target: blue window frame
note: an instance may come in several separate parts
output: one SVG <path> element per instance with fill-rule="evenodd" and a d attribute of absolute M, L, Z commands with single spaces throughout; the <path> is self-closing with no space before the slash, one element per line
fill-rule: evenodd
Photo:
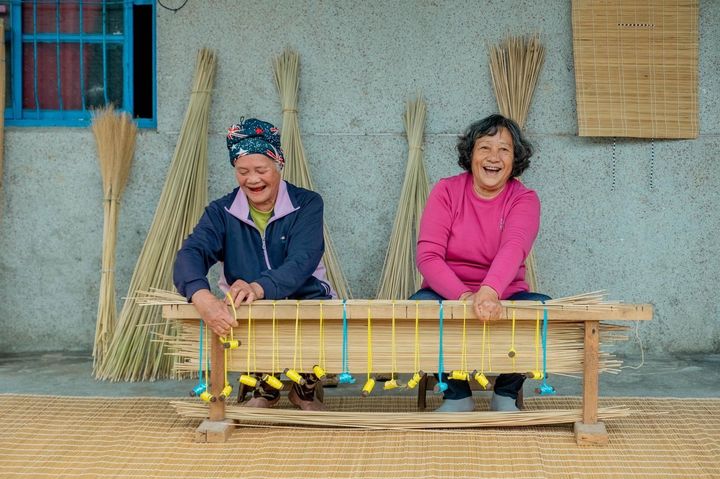
<path fill-rule="evenodd" d="M 156 105 L 155 2 L 151 0 L 10 0 L 0 2 L 0 14 L 4 15 L 6 27 L 5 45 L 7 62 L 5 124 L 19 126 L 87 126 L 91 119 L 92 109 L 112 103 L 117 108 L 131 113 L 140 127 L 156 127 Z"/>

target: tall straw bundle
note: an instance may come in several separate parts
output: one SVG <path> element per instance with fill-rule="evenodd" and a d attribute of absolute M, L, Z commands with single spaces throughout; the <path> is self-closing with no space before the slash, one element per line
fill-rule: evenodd
<path fill-rule="evenodd" d="M 100 110 L 94 114 L 91 128 L 97 142 L 98 158 L 102 178 L 104 199 L 103 250 L 99 300 L 97 314 L 95 339 L 93 353 L 95 372 L 102 363 L 115 327 L 117 311 L 116 304 L 114 271 L 119 202 L 130 172 L 135 148 L 137 128 L 128 113 L 116 113 L 112 105 Z"/>
<path fill-rule="evenodd" d="M 310 176 L 305 153 L 300 134 L 298 116 L 299 70 L 299 54 L 291 50 L 285 50 L 281 55 L 273 59 L 275 81 L 282 105 L 283 121 L 281 132 L 281 145 L 285 155 L 286 161 L 283 175 L 285 180 L 297 186 L 312 190 L 314 189 Z M 328 279 L 340 298 L 351 298 L 351 293 L 349 285 L 343 273 L 328 230 L 327 224 L 324 223 L 323 230 L 325 245 L 325 251 L 323 261 L 327 271 Z"/>
<path fill-rule="evenodd" d="M 544 60 L 544 48 L 536 34 L 530 37 L 510 36 L 501 44 L 490 47 L 490 68 L 493 86 L 499 109 L 502 115 L 512 119 L 523 129 L 527 117 L 532 98 Z M 527 278 L 532 291 L 537 291 L 538 287 L 535 260 L 532 250 L 526 260 Z"/>
<path fill-rule="evenodd" d="M 421 277 L 416 268 L 415 255 L 420 218 L 429 193 L 429 183 L 423 160 L 422 146 L 427 108 L 422 96 L 418 95 L 416 99 L 407 102 L 404 120 L 409 150 L 407 165 L 398 208 L 385 258 L 380 284 L 377 295 L 378 299 L 406 299 L 420 287 Z"/>
<path fill-rule="evenodd" d="M 130 284 L 127 296 L 106 358 L 96 374 L 99 379 L 120 380 L 151 380 L 171 376 L 172 358 L 164 354 L 164 342 L 155 338 L 173 336 L 169 324 L 162 321 L 160 307 L 139 307 L 132 297 L 135 291 L 145 291 L 152 287 L 172 289 L 172 267 L 176 253 L 184 239 L 196 224 L 207 202 L 207 152 L 209 115 L 212 89 L 217 65 L 215 52 L 203 48 L 198 54 L 191 96 L 169 171 L 150 229 L 137 262 Z"/>

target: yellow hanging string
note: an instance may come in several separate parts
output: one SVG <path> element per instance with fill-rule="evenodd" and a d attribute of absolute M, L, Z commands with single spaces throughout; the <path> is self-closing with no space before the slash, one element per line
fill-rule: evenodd
<path fill-rule="evenodd" d="M 320 347 L 318 363 L 323 370 L 325 369 L 325 342 L 324 331 L 323 308 L 323 304 L 320 300 L 319 309 L 319 325 Z"/>
<path fill-rule="evenodd" d="M 204 329 L 205 327 L 203 342 L 204 342 L 203 346 L 206 357 L 205 365 L 203 366 L 204 370 L 205 380 L 205 392 L 209 392 L 210 388 L 209 377 L 209 366 L 208 368 L 209 360 L 209 353 L 207 345 L 208 339 L 208 331 L 207 324 L 203 321 Z"/>
<path fill-rule="evenodd" d="M 272 318 L 272 369 L 271 373 L 274 377 L 279 367 L 279 341 L 277 333 L 276 305 L 276 301 L 273 301 Z"/>
<path fill-rule="evenodd" d="M 467 343 L 466 324 L 467 314 L 466 307 L 466 303 L 467 302 L 463 301 L 463 326 L 462 330 L 461 357 L 461 368 L 463 372 L 468 372 L 467 361 Z"/>
<path fill-rule="evenodd" d="M 415 306 L 415 325 L 414 348 L 414 372 L 418 372 L 419 370 L 420 355 L 419 332 L 419 301 L 416 301 Z"/>
<path fill-rule="evenodd" d="M 391 335 L 391 363 L 392 361 L 391 381 L 395 381 L 395 373 L 397 368 L 396 363 L 396 341 L 395 337 L 396 329 L 395 304 L 395 302 L 393 299 L 392 304 L 392 312 Z"/>
<path fill-rule="evenodd" d="M 228 377 L 228 362 L 227 357 L 229 348 L 225 347 L 223 348 L 224 364 L 223 366 L 224 370 L 224 386 L 227 386 L 229 384 Z M 229 300 L 233 311 L 234 320 L 237 322 L 237 313 L 232 296 L 229 292 L 225 294 Z M 230 333 L 230 341 L 234 341 L 233 334 L 233 329 L 231 326 Z M 227 341 L 227 338 L 220 338 L 223 343 Z"/>
<path fill-rule="evenodd" d="M 535 371 L 540 371 L 540 312 L 538 309 L 536 312 L 536 320 L 535 343 L 535 353 L 536 359 L 535 363 L 536 367 L 535 366 Z"/>
<path fill-rule="evenodd" d="M 480 372 L 484 374 L 485 374 L 485 334 L 486 330 L 487 322 L 483 321 L 483 343 L 482 348 L 480 352 Z"/>
<path fill-rule="evenodd" d="M 488 372 L 493 372 L 491 360 L 492 356 L 491 347 L 492 342 L 491 339 L 491 330 L 490 325 L 486 320 L 483 323 L 484 330 L 483 341 L 485 341 L 485 329 L 487 326 L 487 350 L 488 368 Z"/>
<path fill-rule="evenodd" d="M 299 299 L 296 303 L 295 333 L 294 342 L 293 369 L 297 371 L 298 359 L 298 350 L 300 350 L 299 359 L 300 367 L 302 370 L 302 348 L 301 329 L 301 325 L 299 315 L 300 310 L 299 308 L 300 304 Z"/>
<path fill-rule="evenodd" d="M 247 333 L 248 337 L 246 365 L 247 365 L 247 374 L 250 375 L 252 371 L 251 370 L 251 363 L 252 329 L 252 324 L 250 315 L 248 315 L 248 326 Z M 234 303 L 233 308 L 234 310 Z"/>
<path fill-rule="evenodd" d="M 517 354 L 515 348 L 515 337 L 516 315 L 516 311 L 513 306 L 512 312 L 511 335 L 511 346 L 508 355 L 510 356 L 512 364 L 512 371 L 516 373 L 516 358 Z M 510 303 L 514 306 L 514 300 Z"/>
<path fill-rule="evenodd" d="M 257 373 L 256 356 L 256 329 L 253 324 L 252 328 L 252 339 L 251 343 L 249 347 L 249 350 L 251 345 L 252 355 L 253 371 Z M 248 304 L 248 321 L 251 325 L 254 321 L 252 317 L 252 304 Z"/>
<path fill-rule="evenodd" d="M 372 366 L 373 362 L 372 357 L 372 332 L 371 315 L 371 311 L 370 306 L 368 306 L 367 333 L 367 356 L 368 360 L 367 365 L 368 373 L 367 371 L 367 376 L 368 382 L 371 378 Z"/>

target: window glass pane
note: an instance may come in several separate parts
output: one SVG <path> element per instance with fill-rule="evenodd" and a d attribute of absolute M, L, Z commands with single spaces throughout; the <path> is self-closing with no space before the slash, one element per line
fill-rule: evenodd
<path fill-rule="evenodd" d="M 105 31 L 106 35 L 115 35 L 122 34 L 124 30 L 124 6 L 122 0 L 109 0 L 105 2 Z M 83 4 L 83 17 L 84 32 L 89 33 L 102 33 L 103 9 L 101 2 L 89 2 L 85 1 Z"/>
<path fill-rule="evenodd" d="M 12 66 L 13 65 L 12 58 L 12 51 L 10 39 L 10 32 L 8 32 L 8 26 L 10 23 L 10 16 L 8 15 L 0 17 L 4 22 L 5 28 L 5 37 L 4 41 L 5 57 L 5 102 L 6 108 L 13 104 L 12 96 L 12 73 L 13 75 Z M 8 2 L 0 2 L 0 5 L 6 5 Z M 9 6 L 5 8 L 9 12 Z"/>
<path fill-rule="evenodd" d="M 80 17 L 79 0 L 60 0 L 59 2 L 43 0 L 24 2 L 22 8 L 22 26 L 24 34 L 31 34 L 35 31 L 33 24 L 36 20 L 37 33 L 79 33 Z M 102 12 L 102 6 L 95 4 L 90 8 L 95 8 Z M 88 20 L 84 18 L 84 23 L 87 24 Z M 89 7 L 85 7 L 85 11 Z"/>
<path fill-rule="evenodd" d="M 122 1 L 108 1 L 106 8 L 106 34 L 113 35 L 122 35 L 124 31 L 124 6 Z"/>
<path fill-rule="evenodd" d="M 113 103 L 118 107 L 122 106 L 123 95 L 122 44 L 107 44 L 106 69 L 107 85 L 104 84 L 102 49 L 102 44 L 86 44 L 84 47 L 87 52 L 84 65 L 85 73 L 86 108 L 105 106 L 105 92 L 107 87 L 107 97 L 109 102 Z"/>
<path fill-rule="evenodd" d="M 22 30 L 25 34 L 42 33 L 52 33 L 56 32 L 56 8 L 55 4 L 50 4 L 36 1 L 24 2 L 22 8 Z"/>
<path fill-rule="evenodd" d="M 57 58 L 55 44 L 37 44 L 37 61 L 35 63 L 34 47 L 32 43 L 23 43 L 23 108 L 34 109 L 59 109 L 57 85 Z M 37 99 L 35 90 L 37 84 Z M 37 72 L 34 70 L 37 63 Z"/>
<path fill-rule="evenodd" d="M 102 4 L 91 2 L 83 2 L 83 31 L 86 33 L 102 33 Z"/>
<path fill-rule="evenodd" d="M 85 89 L 85 108 L 105 106 L 105 90 L 109 101 L 121 108 L 123 99 L 122 44 L 107 44 L 106 78 L 103 73 L 102 44 L 84 44 L 82 50 L 84 76 L 82 85 L 80 79 L 80 43 L 64 43 L 60 45 L 60 59 L 61 67 L 59 84 L 57 76 L 57 43 L 38 43 L 37 48 L 38 55 L 37 68 L 37 105 L 35 94 L 35 66 L 33 50 L 33 44 L 26 42 L 23 46 L 23 109 L 79 110 L 83 108 L 81 87 Z"/>
<path fill-rule="evenodd" d="M 61 1 L 59 9 L 59 29 L 60 33 L 79 33 L 79 28 L 80 20 L 79 15 L 80 11 L 79 6 L 77 1 Z"/>
<path fill-rule="evenodd" d="M 110 102 L 114 104 L 117 108 L 121 108 L 123 104 L 123 46 L 120 44 L 109 44 L 107 47 L 107 77 L 108 97 Z"/>

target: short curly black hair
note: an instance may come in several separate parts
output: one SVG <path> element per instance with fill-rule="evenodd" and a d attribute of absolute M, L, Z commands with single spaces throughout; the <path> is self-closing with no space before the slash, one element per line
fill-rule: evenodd
<path fill-rule="evenodd" d="M 471 171 L 471 166 L 472 154 L 476 140 L 482 137 L 495 135 L 500 128 L 506 128 L 512 137 L 514 154 L 511 178 L 520 176 L 530 165 L 530 158 L 533 153 L 533 148 L 531 144 L 523 135 L 518 125 L 514 121 L 499 114 L 494 114 L 471 124 L 463 134 L 459 136 L 457 146 L 459 156 L 458 161 L 458 165 L 466 171 Z"/>

